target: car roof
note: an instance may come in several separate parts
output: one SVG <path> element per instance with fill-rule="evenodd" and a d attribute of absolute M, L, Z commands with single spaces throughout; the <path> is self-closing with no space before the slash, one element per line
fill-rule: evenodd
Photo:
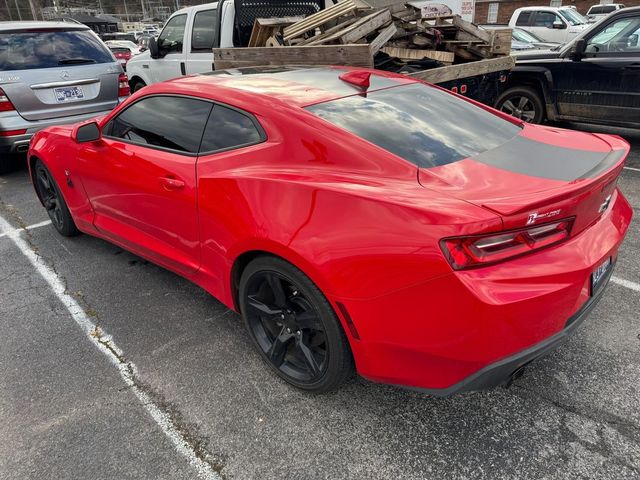
<path fill-rule="evenodd" d="M 4 31 L 11 30 L 9 31 L 36 29 L 64 29 L 85 30 L 89 30 L 89 27 L 81 24 L 67 22 L 51 21 L 2 21 L 0 24 L 0 31 Z"/>
<path fill-rule="evenodd" d="M 365 68 L 330 66 L 313 67 L 305 66 L 289 66 L 285 67 L 253 67 L 225 70 L 175 79 L 165 83 L 171 89 L 183 87 L 188 91 L 196 90 L 203 96 L 214 86 L 218 89 L 233 90 L 239 95 L 243 94 L 274 99 L 289 105 L 302 107 L 361 93 L 362 88 L 339 78 L 344 73 L 357 70 L 370 73 L 368 92 L 417 82 L 416 80 L 402 75 Z M 157 87 L 160 91 L 163 87 Z"/>

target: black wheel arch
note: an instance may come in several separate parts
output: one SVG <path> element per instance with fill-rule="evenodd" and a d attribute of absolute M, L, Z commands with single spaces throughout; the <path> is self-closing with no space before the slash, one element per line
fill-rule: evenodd
<path fill-rule="evenodd" d="M 546 108 L 547 118 L 550 120 L 554 120 L 557 113 L 555 98 L 553 91 L 553 78 L 550 70 L 544 67 L 522 66 L 516 66 L 511 72 L 504 90 L 505 91 L 511 88 L 523 86 L 532 88 L 538 92 Z"/>

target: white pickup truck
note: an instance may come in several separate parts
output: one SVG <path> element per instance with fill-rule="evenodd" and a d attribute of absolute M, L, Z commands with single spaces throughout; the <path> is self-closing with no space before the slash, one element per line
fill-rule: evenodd
<path fill-rule="evenodd" d="M 567 43 L 591 26 L 585 18 L 573 8 L 569 7 L 542 7 L 523 7 L 515 10 L 509 22 L 508 26 L 513 28 L 517 27 L 530 32 L 547 42 Z"/>
<path fill-rule="evenodd" d="M 134 92 L 147 85 L 190 74 L 212 71 L 213 59 L 212 48 L 223 47 L 246 46 L 256 18 L 295 16 L 306 16 L 325 8 L 325 0 L 220 0 L 220 1 L 182 9 L 174 13 L 167 21 L 157 39 L 150 41 L 149 49 L 143 53 L 132 58 L 126 65 L 131 88 Z"/>

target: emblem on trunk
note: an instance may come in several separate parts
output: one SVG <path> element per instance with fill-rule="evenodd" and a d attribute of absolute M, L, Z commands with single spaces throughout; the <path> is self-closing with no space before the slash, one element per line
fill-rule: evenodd
<path fill-rule="evenodd" d="M 62 79 L 68 79 L 69 77 L 69 72 L 66 70 L 64 70 L 60 72 L 60 75 Z"/>
<path fill-rule="evenodd" d="M 552 217 L 557 215 L 561 213 L 561 209 L 556 209 L 558 210 L 555 210 L 540 214 L 540 213 L 536 212 L 529 214 L 526 224 L 526 225 L 530 225 L 535 223 L 538 219 L 544 219 Z"/>
<path fill-rule="evenodd" d="M 608 195 L 604 201 L 600 206 L 598 211 L 599 213 L 603 213 L 608 207 L 610 203 L 612 195 Z"/>

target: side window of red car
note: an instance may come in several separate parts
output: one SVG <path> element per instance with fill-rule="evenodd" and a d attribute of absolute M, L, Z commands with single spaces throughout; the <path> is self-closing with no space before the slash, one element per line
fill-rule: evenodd
<path fill-rule="evenodd" d="M 203 101 L 187 97 L 171 96 L 150 96 L 142 99 L 127 108 L 110 121 L 104 129 L 104 135 L 140 145 L 156 148 L 166 149 L 189 154 L 197 154 L 203 134 L 204 128 L 213 106 L 211 102 Z"/>
<path fill-rule="evenodd" d="M 266 140 L 266 136 L 263 130 L 257 121 L 251 115 L 232 108 L 216 104 L 213 109 L 205 129 L 200 150 L 201 153 L 211 153 L 223 150 L 242 147 L 256 144 Z"/>

